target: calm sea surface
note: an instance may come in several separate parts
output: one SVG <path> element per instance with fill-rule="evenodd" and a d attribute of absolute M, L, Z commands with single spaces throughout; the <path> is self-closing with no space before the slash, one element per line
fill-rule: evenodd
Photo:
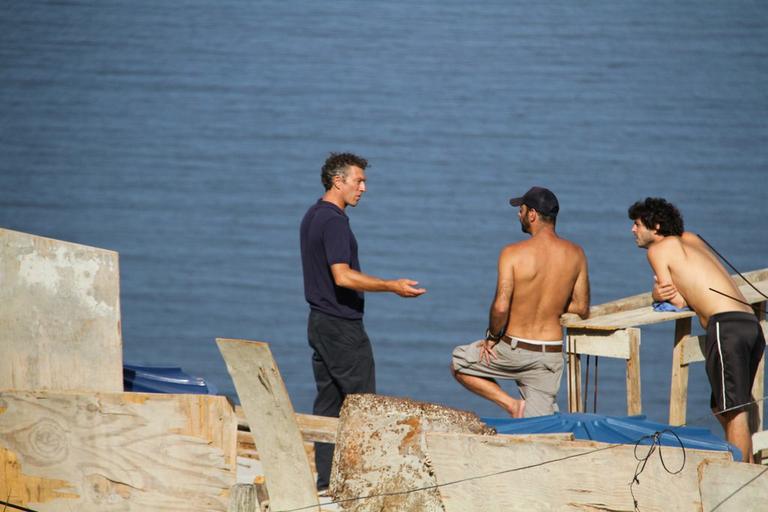
<path fill-rule="evenodd" d="M 368 193 L 349 215 L 359 242 L 363 270 L 384 277 L 412 277 L 429 290 L 416 301 L 368 293 L 365 323 L 374 343 L 380 392 L 471 409 L 483 415 L 500 415 L 496 408 L 459 387 L 448 372 L 451 348 L 481 336 L 494 290 L 496 257 L 502 245 L 524 238 L 507 199 L 539 184 L 553 189 L 561 200 L 560 233 L 584 246 L 589 258 L 594 304 L 649 290 L 652 278 L 643 252 L 634 246 L 625 210 L 634 201 L 649 195 L 665 196 L 682 208 L 688 228 L 701 233 L 743 270 L 768 267 L 768 4 L 761 2 L 572 2 L 516 4 L 497 2 L 207 2 L 41 2 L 4 0 L 0 5 L 0 227 L 116 250 L 120 253 L 124 350 L 126 361 L 170 362 L 209 379 L 228 395 L 235 391 L 213 340 L 217 336 L 269 341 L 297 410 L 310 412 L 313 390 L 298 246 L 298 226 L 305 209 L 322 194 L 318 171 L 329 151 L 352 150 L 370 159 Z M 673 324 L 644 328 L 641 350 L 644 410 L 652 419 L 666 420 Z M 625 410 L 624 365 L 616 360 L 601 361 L 598 412 L 621 415 Z M 689 419 L 712 428 L 703 364 L 691 370 Z"/>

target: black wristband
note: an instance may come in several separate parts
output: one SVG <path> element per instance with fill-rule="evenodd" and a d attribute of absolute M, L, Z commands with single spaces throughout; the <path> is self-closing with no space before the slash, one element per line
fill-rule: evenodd
<path fill-rule="evenodd" d="M 501 339 L 501 334 L 493 334 L 490 329 L 491 328 L 487 328 L 485 334 L 485 339 L 497 342 Z"/>

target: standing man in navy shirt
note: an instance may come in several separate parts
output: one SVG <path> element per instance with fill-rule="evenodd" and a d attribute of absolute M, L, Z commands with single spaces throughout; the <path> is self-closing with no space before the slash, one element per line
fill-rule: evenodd
<path fill-rule="evenodd" d="M 408 279 L 385 280 L 362 273 L 359 265 L 357 243 L 345 211 L 347 206 L 356 206 L 365 190 L 367 160 L 350 153 L 331 154 L 322 168 L 321 179 L 325 189 L 324 196 L 308 209 L 301 223 L 300 235 L 305 297 L 310 306 L 308 325 L 308 342 L 314 351 L 312 361 L 317 393 L 313 408 L 314 415 L 338 417 L 345 395 L 353 393 L 375 393 L 375 375 L 372 348 L 362 322 L 364 310 L 364 292 L 391 292 L 403 297 L 416 297 L 426 292 L 424 288 L 416 288 L 418 282 Z M 333 444 L 315 443 L 315 460 L 318 474 L 317 487 L 321 491 L 328 487 L 333 453 Z"/>

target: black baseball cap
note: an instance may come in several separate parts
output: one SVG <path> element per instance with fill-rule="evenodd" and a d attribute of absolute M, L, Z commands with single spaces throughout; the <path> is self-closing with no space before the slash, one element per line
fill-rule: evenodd
<path fill-rule="evenodd" d="M 518 207 L 524 204 L 529 207 L 546 216 L 556 216 L 559 211 L 559 204 L 555 195 L 549 190 L 542 187 L 535 186 L 530 189 L 521 197 L 515 198 L 511 198 L 509 202 L 511 206 Z"/>

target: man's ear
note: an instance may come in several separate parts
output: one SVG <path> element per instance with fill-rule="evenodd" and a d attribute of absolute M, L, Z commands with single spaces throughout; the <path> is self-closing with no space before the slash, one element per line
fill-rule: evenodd
<path fill-rule="evenodd" d="M 657 234 L 659 229 L 660 229 L 660 224 L 656 223 L 658 224 L 655 224 L 654 230 L 655 234 Z"/>
<path fill-rule="evenodd" d="M 332 183 L 335 188 L 340 188 L 340 183 L 343 183 L 343 177 L 340 175 L 335 175 L 334 174 Z"/>

